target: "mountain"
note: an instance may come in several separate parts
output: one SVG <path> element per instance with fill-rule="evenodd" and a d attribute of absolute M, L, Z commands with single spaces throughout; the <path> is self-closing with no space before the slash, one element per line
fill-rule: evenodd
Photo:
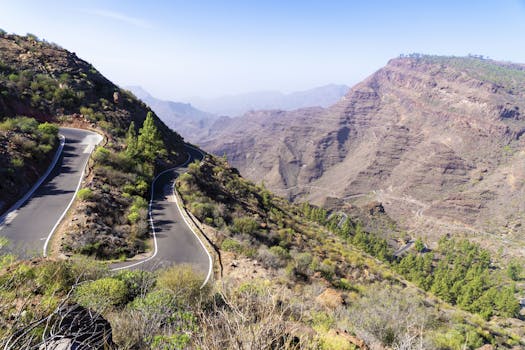
<path fill-rule="evenodd" d="M 196 143 L 203 138 L 207 136 L 209 128 L 218 117 L 213 114 L 205 112 L 195 108 L 190 104 L 170 101 L 166 101 L 155 98 L 145 90 L 139 86 L 128 86 L 127 89 L 140 99 L 149 105 L 163 121 L 166 125 L 180 133 L 183 137 L 192 142 Z"/>
<path fill-rule="evenodd" d="M 47 258 L 20 259 L 5 249 L 9 242 L 0 238 L 0 348 L 9 349 L 71 348 L 116 349 L 174 349 L 191 348 L 214 349 L 435 349 L 495 347 L 508 349 L 525 345 L 525 330 L 520 315 L 516 281 L 523 278 L 519 264 L 508 264 L 466 240 L 444 237 L 432 251 L 418 239 L 413 245 L 389 241 L 345 215 L 304 203 L 294 204 L 243 178 L 225 159 L 208 155 L 192 164 L 171 183 L 165 180 L 160 187 L 167 204 L 161 203 L 148 191 L 156 174 L 187 159 L 182 137 L 168 128 L 146 105 L 105 78 L 94 68 L 74 54 L 29 35 L 24 37 L 2 33 L 0 37 L 1 82 L 0 156 L 16 169 L 30 166 L 34 157 L 45 163 L 56 146 L 58 125 L 95 130 L 105 138 L 91 156 L 80 191 L 54 235 L 55 244 Z M 173 220 L 185 222 L 210 257 L 210 269 L 206 278 L 188 265 L 165 266 L 161 261 L 128 270 L 111 270 L 107 260 L 125 259 L 146 251 L 149 237 L 148 215 L 159 236 L 171 234 Z M 288 112 L 262 112 L 253 116 L 262 130 L 289 117 L 303 121 L 290 132 L 306 126 L 325 128 L 333 124 L 310 125 L 327 111 L 319 107 Z M 172 214 L 154 218 L 151 209 L 160 205 L 180 213 L 182 220 Z M 237 120 L 223 118 L 223 132 L 234 128 Z M 383 216 L 381 204 L 369 208 L 370 216 Z M 338 132 L 336 138 L 343 146 L 351 132 Z M 329 133 L 322 149 L 332 152 Z M 182 255 L 178 246 L 171 246 L 174 255 Z M 505 112 L 506 117 L 515 118 L 518 112 Z M 288 127 L 274 129 L 277 136 Z M 403 254 L 393 252 L 402 244 Z M 157 258 L 155 252 L 143 261 Z"/>
<path fill-rule="evenodd" d="M 347 208 L 351 205 L 375 200 L 381 202 L 389 215 L 414 234 L 429 237 L 434 241 L 444 233 L 461 233 L 492 246 L 520 253 L 525 231 L 523 212 L 525 208 L 525 155 L 523 151 L 525 127 L 525 66 L 472 57 L 413 56 L 393 59 L 383 68 L 352 88 L 339 102 L 328 108 L 310 108 L 291 111 L 265 111 L 251 112 L 214 131 L 209 139 L 200 144 L 218 155 L 225 155 L 247 177 L 258 182 L 263 181 L 270 190 L 296 200 L 307 200 L 333 208 Z"/>
<path fill-rule="evenodd" d="M 329 84 L 327 85 L 307 90 L 285 94 L 275 91 L 262 91 L 236 95 L 232 95 L 209 99 L 193 98 L 193 104 L 201 109 L 215 114 L 233 117 L 239 116 L 251 110 L 272 109 L 276 109 L 289 110 L 306 107 L 317 106 L 326 107 L 332 105 L 348 92 L 349 87 L 344 85 Z"/>
<path fill-rule="evenodd" d="M 118 349 L 200 348 L 212 350 L 227 349 L 398 349 L 481 349 L 493 347 L 508 349 L 524 347 L 524 322 L 518 318 L 519 304 L 514 295 L 515 286 L 500 265 L 492 263 L 488 252 L 464 240 L 444 239 L 433 253 L 423 248 L 396 260 L 385 242 L 346 218 L 339 229 L 340 216 L 328 216 L 327 211 L 307 204 L 295 205 L 246 180 L 222 158 L 207 156 L 200 162 L 192 164 L 177 180 L 176 187 L 185 205 L 184 210 L 206 240 L 214 257 L 217 280 L 202 286 L 203 277 L 186 265 L 178 265 L 154 271 L 134 270 L 108 272 L 99 262 L 75 257 L 66 260 L 40 259 L 14 262 L 0 251 L 0 343 L 3 348 L 36 348 L 44 343 L 49 347 L 81 344 L 91 348 Z M 408 278 L 427 292 L 404 279 L 400 274 Z"/>
<path fill-rule="evenodd" d="M 147 195 L 150 182 L 157 171 L 185 160 L 184 142 L 181 136 L 167 127 L 145 104 L 126 91 L 121 89 L 106 78 L 89 63 L 57 45 L 40 40 L 33 35 L 21 36 L 0 32 L 0 146 L 1 174 L 0 210 L 4 211 L 27 191 L 48 166 L 56 148 L 57 125 L 95 130 L 105 137 L 102 146 L 95 151 L 86 173 L 86 179 L 82 185 L 85 198 L 74 203 L 68 213 L 78 220 L 68 221 L 57 230 L 57 250 L 68 254 L 81 253 L 103 258 L 132 256 L 146 250 L 145 240 L 149 239 L 147 216 Z M 149 155 L 142 151 L 131 157 L 128 147 L 130 130 L 137 134 L 147 122 L 149 116 L 148 132 L 156 142 L 150 142 L 142 135 L 150 150 Z M 53 126 L 42 122 L 52 122 Z M 152 157 L 153 150 L 158 152 Z"/>

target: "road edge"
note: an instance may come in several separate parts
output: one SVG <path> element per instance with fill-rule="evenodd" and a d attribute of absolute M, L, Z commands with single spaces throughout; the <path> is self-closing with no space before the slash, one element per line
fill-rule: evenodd
<path fill-rule="evenodd" d="M 58 148 L 53 158 L 51 163 L 48 167 L 46 171 L 37 181 L 25 195 L 11 206 L 0 218 L 0 226 L 4 223 L 8 215 L 17 210 L 31 198 L 34 193 L 47 178 L 55 167 L 62 153 L 66 140 L 65 136 L 59 134 L 60 143 Z"/>
<path fill-rule="evenodd" d="M 140 261 L 131 264 L 110 269 L 110 271 L 118 271 L 131 268 L 146 263 L 155 257 L 158 252 L 158 247 L 152 211 L 152 207 L 154 191 L 154 186 L 159 177 L 167 172 L 175 170 L 188 164 L 192 158 L 190 153 L 188 151 L 188 159 L 182 164 L 175 167 L 164 170 L 155 177 L 152 183 L 150 202 L 148 208 L 149 219 L 152 230 L 154 245 L 154 253 L 150 256 Z M 175 188 L 175 180 L 172 186 L 172 193 L 175 199 L 175 203 L 186 225 L 195 236 L 208 256 L 209 262 L 209 267 L 208 272 L 204 281 L 200 288 L 201 290 L 209 281 L 213 271 L 213 259 L 208 249 L 200 237 L 195 231 L 193 227 L 189 222 L 178 198 Z M 206 154 L 199 149 L 190 145 L 186 144 L 186 146 L 199 152 L 204 157 Z"/>
<path fill-rule="evenodd" d="M 64 218 L 74 202 L 84 179 L 85 171 L 93 153 L 96 148 L 105 137 L 97 132 L 91 131 L 101 137 L 100 139 L 91 152 L 89 156 L 86 160 L 83 166 L 82 172 L 78 183 L 74 193 L 71 199 L 66 208 L 53 227 L 49 233 L 44 244 L 43 251 L 43 257 L 47 257 L 47 248 L 51 239 L 53 234 Z M 75 127 L 70 129 L 76 129 Z M 81 130 L 86 130 L 84 129 L 78 129 Z"/>
<path fill-rule="evenodd" d="M 153 201 L 155 184 L 159 177 L 168 172 L 173 171 L 180 167 L 187 165 L 191 161 L 191 156 L 188 152 L 188 157 L 186 161 L 182 164 L 165 170 L 156 175 L 152 182 L 151 186 L 151 190 L 150 199 L 148 206 L 148 219 L 150 226 L 152 230 L 152 234 L 154 243 L 154 251 L 152 255 L 144 259 L 128 265 L 117 267 L 110 269 L 110 271 L 118 271 L 134 267 L 142 264 L 147 262 L 152 259 L 157 255 L 158 251 L 158 247 L 152 211 L 152 207 Z"/>

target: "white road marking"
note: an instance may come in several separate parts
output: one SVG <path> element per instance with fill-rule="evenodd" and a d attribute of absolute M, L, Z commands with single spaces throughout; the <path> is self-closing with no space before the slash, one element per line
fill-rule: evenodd
<path fill-rule="evenodd" d="M 47 258 L 47 247 L 52 236 L 54 232 L 61 222 L 65 216 L 67 212 L 75 200 L 78 192 L 81 186 L 84 176 L 87 165 L 90 157 L 86 157 L 86 160 L 83 166 L 81 175 L 74 193 L 68 205 L 49 233 L 44 244 L 43 251 L 43 256 Z M 93 140 L 98 140 L 98 143 L 104 139 L 100 134 L 90 135 L 91 136 L 95 136 L 90 139 Z M 88 139 L 88 137 L 85 137 L 84 140 Z"/>
<path fill-rule="evenodd" d="M 4 224 L 8 224 L 12 222 L 16 217 L 17 216 L 19 211 L 17 210 L 16 210 L 7 214 L 4 221 Z"/>
<path fill-rule="evenodd" d="M 80 143 L 80 144 L 89 145 L 96 145 L 103 139 L 101 135 L 97 134 L 91 134 L 85 136 Z"/>
<path fill-rule="evenodd" d="M 95 146 L 96 145 L 92 145 L 91 144 L 87 145 L 83 152 L 83 154 L 88 154 L 92 152 L 94 150 Z"/>
<path fill-rule="evenodd" d="M 20 208 L 33 194 L 49 175 L 56 165 L 59 159 L 64 147 L 66 141 L 64 135 L 59 135 L 60 143 L 58 148 L 51 163 L 46 171 L 38 180 L 28 192 L 10 208 L 7 211 L 4 215 L 0 216 L 0 230 L 3 224 L 7 222 L 7 218 Z M 11 221 L 15 218 L 13 217 Z"/>
<path fill-rule="evenodd" d="M 180 167 L 184 166 L 191 160 L 191 156 L 188 152 L 188 158 L 185 163 L 179 166 L 164 170 L 155 177 L 152 182 L 151 188 L 151 192 L 150 201 L 148 207 L 148 211 L 149 221 L 152 229 L 152 233 L 154 242 L 154 250 L 153 254 L 149 257 L 145 259 L 132 264 L 119 267 L 111 269 L 111 271 L 117 271 L 137 266 L 146 262 L 152 259 L 157 255 L 158 251 L 158 246 L 155 227 L 152 212 L 152 208 L 154 192 L 154 187 L 155 183 L 159 177 L 167 172 L 175 170 Z"/>
<path fill-rule="evenodd" d="M 179 166 L 165 170 L 157 175 L 154 179 L 152 183 L 151 194 L 149 206 L 149 220 L 151 224 L 154 242 L 154 251 L 153 255 L 145 259 L 130 265 L 128 265 L 111 269 L 111 271 L 116 271 L 125 269 L 137 266 L 146 262 L 152 259 L 157 255 L 158 251 L 158 246 L 155 228 L 151 208 L 152 208 L 154 189 L 154 185 L 157 179 L 162 175 L 167 172 L 172 171 L 185 166 L 191 161 L 191 156 L 188 152 L 188 158 L 185 163 Z M 200 288 L 202 289 L 208 282 L 211 276 L 213 268 L 213 261 L 211 256 L 201 239 L 193 229 L 183 213 L 180 205 L 175 193 L 175 180 L 172 186 L 172 193 L 174 200 L 181 215 L 186 224 L 190 230 L 196 237 L 209 258 L 209 267 L 207 275 L 203 283 Z M 187 145 L 189 147 L 199 152 L 204 156 L 204 154 L 197 148 Z"/>

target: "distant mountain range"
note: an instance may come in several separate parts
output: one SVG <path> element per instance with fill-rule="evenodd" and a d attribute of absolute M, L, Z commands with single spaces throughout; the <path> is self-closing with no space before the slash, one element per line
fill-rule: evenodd
<path fill-rule="evenodd" d="M 239 116 L 249 111 L 256 110 L 266 110 L 270 109 L 289 110 L 313 106 L 327 107 L 335 103 L 349 91 L 349 87 L 345 85 L 330 84 L 325 86 L 317 87 L 312 89 L 285 94 L 277 91 L 261 91 L 235 95 L 230 95 L 209 99 L 196 98 L 192 99 L 193 104 L 198 108 L 215 114 L 231 116 L 232 117 Z"/>
<path fill-rule="evenodd" d="M 238 116 L 248 111 L 265 109 L 280 110 L 291 110 L 306 107 L 318 106 L 326 107 L 335 103 L 348 92 L 349 86 L 331 84 L 308 90 L 286 94 L 278 92 L 255 92 L 212 99 L 198 99 L 195 103 L 196 107 L 189 103 L 176 102 L 157 99 L 140 86 L 131 86 L 125 87 L 137 97 L 147 103 L 170 128 L 177 131 L 190 142 L 197 143 L 210 137 L 210 129 L 217 130 L 229 123 L 230 117 Z"/>
<path fill-rule="evenodd" d="M 205 112 L 194 107 L 191 104 L 178 102 L 161 100 L 154 97 L 140 86 L 129 86 L 125 88 L 130 90 L 136 97 L 147 103 L 166 124 L 173 130 L 179 130 L 180 134 L 186 139 L 191 142 L 196 142 L 207 135 L 207 131 L 213 123 L 219 116 Z"/>
<path fill-rule="evenodd" d="M 525 66 L 471 57 L 416 56 L 396 59 L 354 87 L 337 103 L 327 108 L 307 108 L 290 111 L 256 111 L 232 119 L 211 131 L 210 138 L 199 143 L 205 149 L 218 155 L 226 154 L 229 160 L 245 176 L 257 182 L 263 181 L 270 190 L 294 200 L 307 200 L 333 209 L 371 200 L 381 202 L 390 216 L 408 228 L 434 239 L 444 232 L 472 233 L 485 232 L 484 240 L 495 246 L 493 238 L 500 235 L 521 241 L 513 247 L 522 247 L 525 230 L 525 151 Z M 502 242 L 502 247 L 509 249 L 511 245 Z"/>

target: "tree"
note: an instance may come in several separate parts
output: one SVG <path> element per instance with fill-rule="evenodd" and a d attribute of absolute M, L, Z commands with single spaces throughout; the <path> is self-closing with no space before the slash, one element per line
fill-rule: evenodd
<path fill-rule="evenodd" d="M 520 278 L 521 274 L 523 270 L 523 266 L 517 261 L 511 261 L 508 266 L 507 269 L 507 274 L 509 278 L 510 278 L 514 281 L 518 281 Z"/>
<path fill-rule="evenodd" d="M 425 246 L 420 237 L 415 241 L 414 246 L 417 252 L 423 252 L 425 248 Z"/>
<path fill-rule="evenodd" d="M 139 131 L 138 142 L 138 148 L 139 152 L 145 159 L 153 162 L 159 154 L 161 156 L 166 154 L 163 143 L 157 128 L 154 123 L 153 112 L 148 112 L 147 116 L 144 122 L 142 127 Z"/>

